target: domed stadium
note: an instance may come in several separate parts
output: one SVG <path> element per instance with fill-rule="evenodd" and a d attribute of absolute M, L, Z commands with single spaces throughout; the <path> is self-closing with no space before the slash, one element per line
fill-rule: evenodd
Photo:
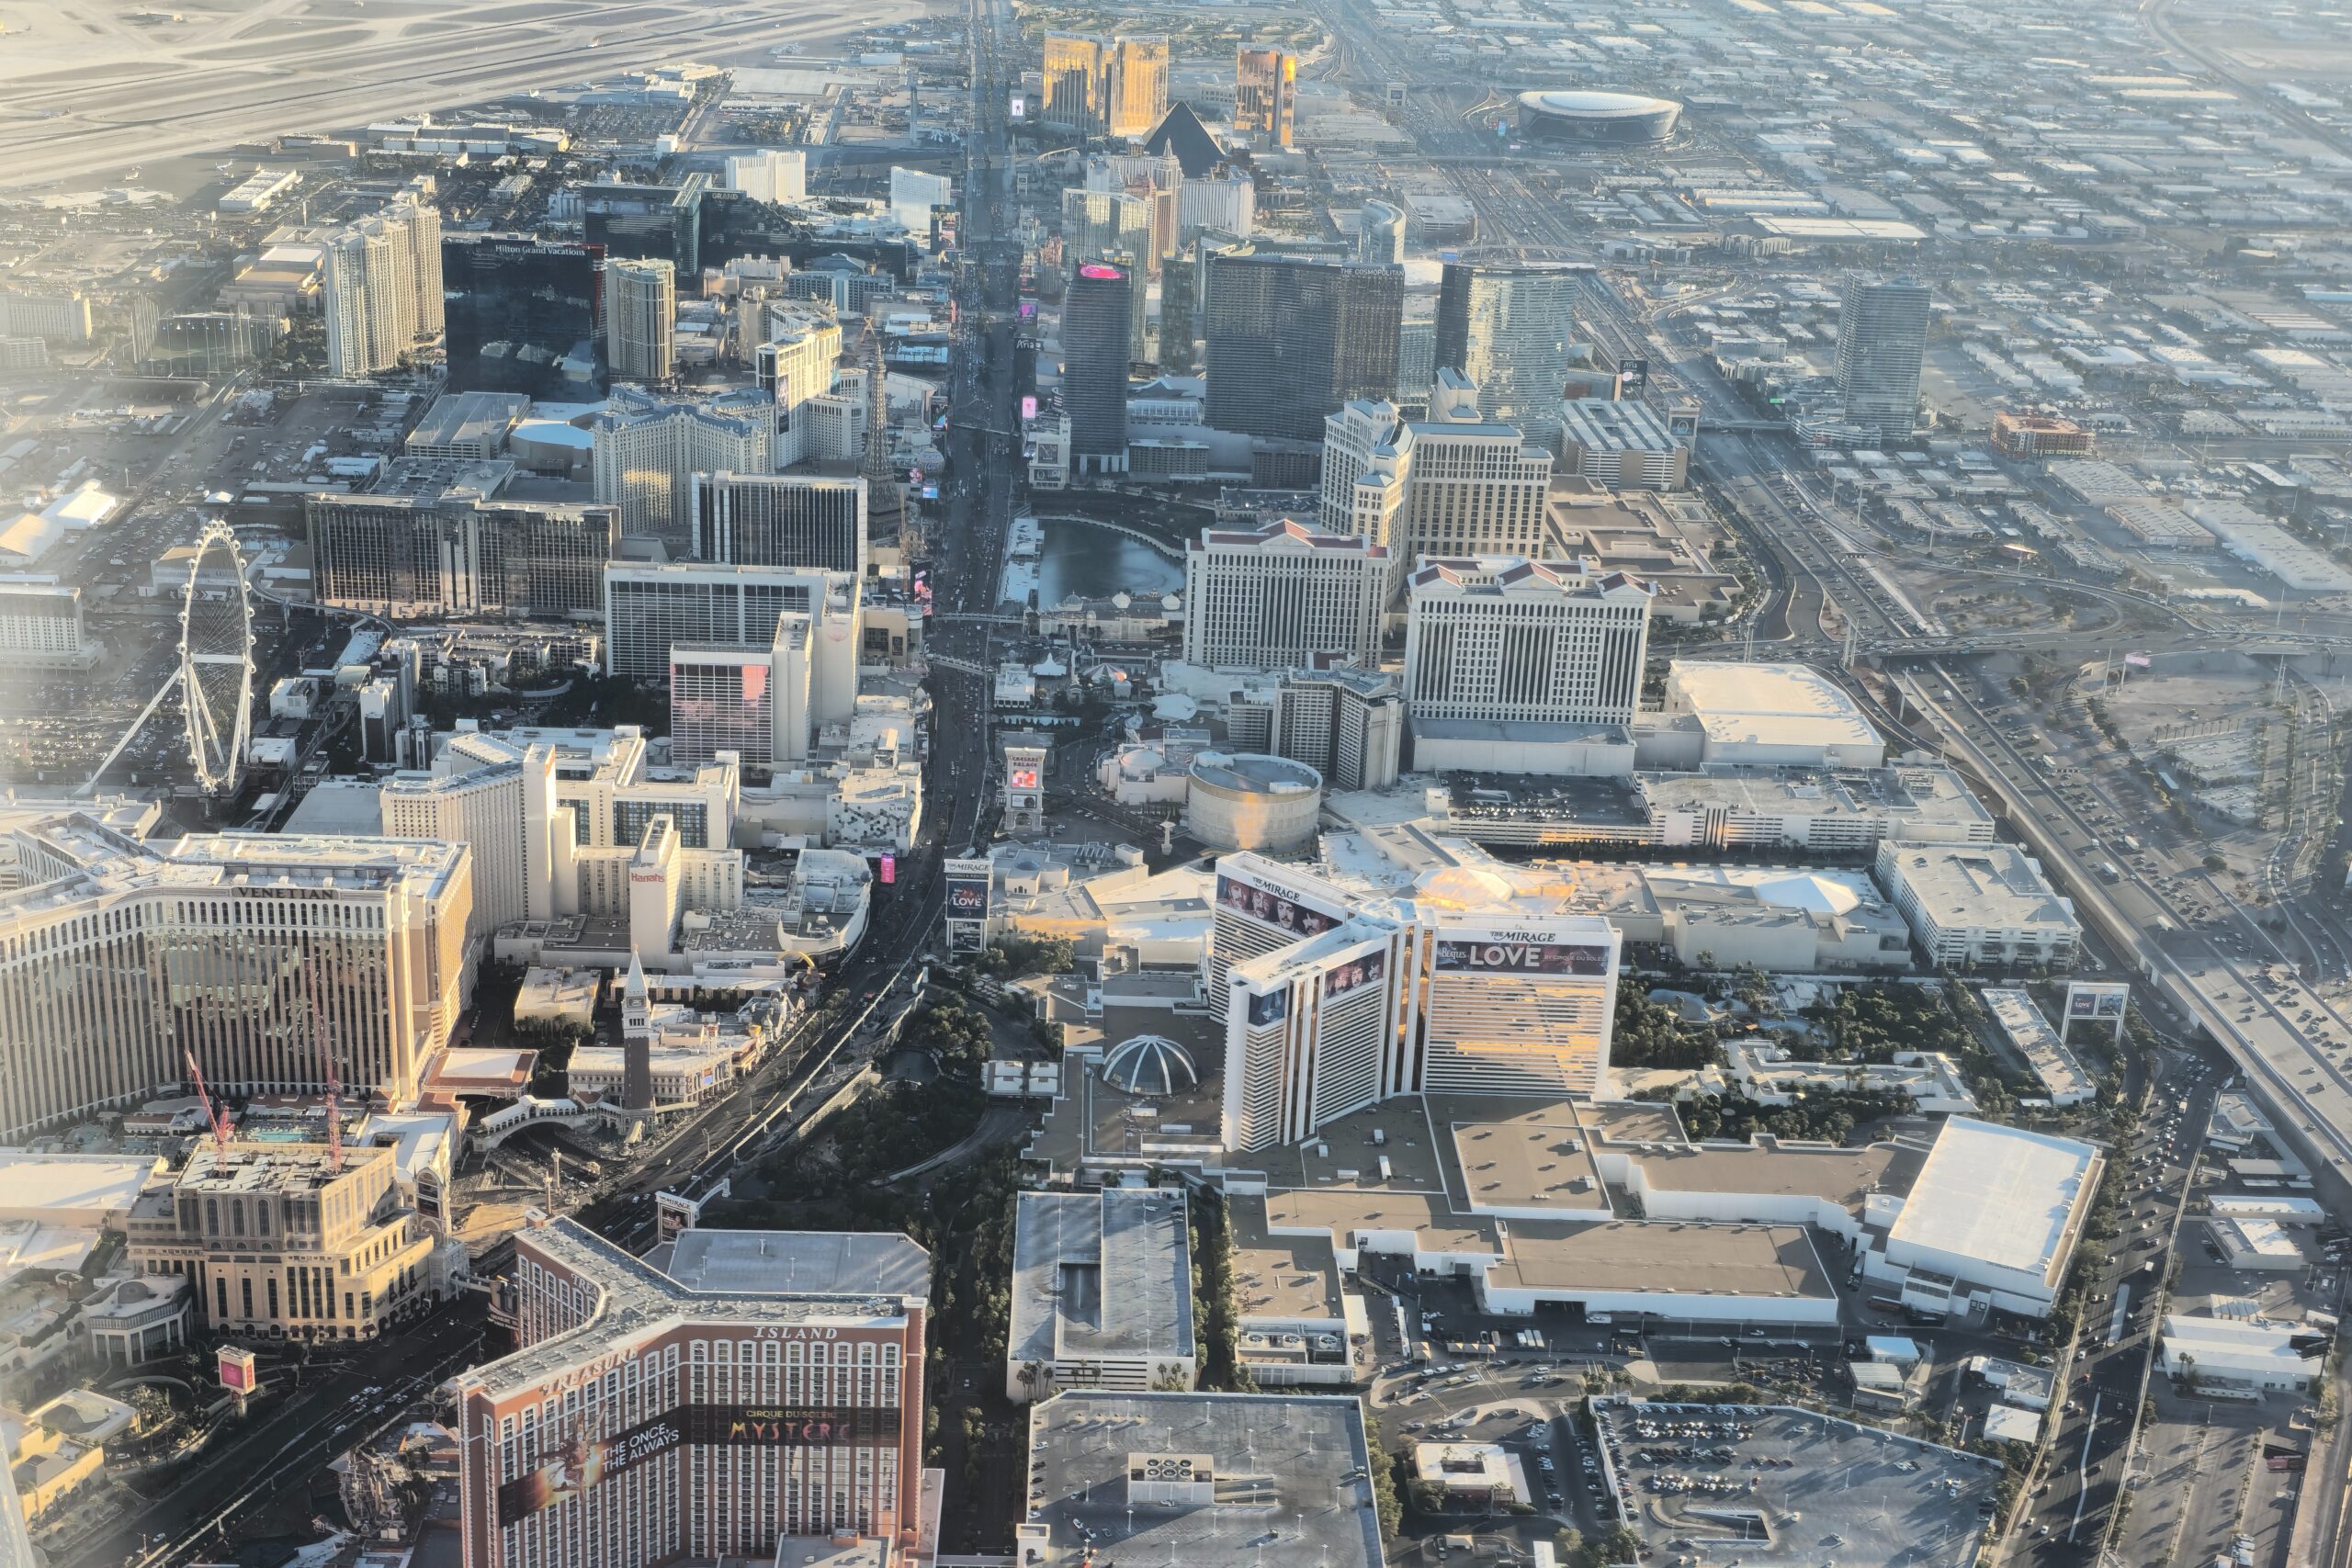
<path fill-rule="evenodd" d="M 1553 91 L 1522 92 L 1517 98 L 1521 133 L 1531 141 L 1634 143 L 1662 141 L 1673 134 L 1682 107 L 1671 99 L 1601 91 Z"/>
<path fill-rule="evenodd" d="M 1102 1077 L 1112 1087 L 1129 1094 L 1147 1097 L 1164 1097 L 1197 1087 L 1199 1075 L 1190 1053 L 1183 1046 L 1162 1036 L 1145 1034 L 1129 1038 L 1113 1048 L 1105 1058 L 1102 1069 Z"/>

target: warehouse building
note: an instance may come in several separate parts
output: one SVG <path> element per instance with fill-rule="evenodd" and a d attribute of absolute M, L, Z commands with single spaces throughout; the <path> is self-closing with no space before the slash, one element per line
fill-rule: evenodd
<path fill-rule="evenodd" d="M 1669 664 L 1660 715 L 1645 720 L 1635 732 L 1645 767 L 1695 769 L 1706 763 L 1873 769 L 1885 765 L 1885 743 L 1849 695 L 1819 671 L 1799 664 L 1740 664 L 1677 660 Z"/>
<path fill-rule="evenodd" d="M 2091 1145 L 1957 1116 L 1946 1121 L 1908 1192 L 1871 1207 L 1893 1215 L 1863 1258 L 1868 1278 L 1893 1285 L 1904 1304 L 1924 1312 L 1977 1314 L 1991 1308 L 2035 1317 L 2047 1316 L 2062 1287 L 2096 1197 L 2106 1160 Z"/>
<path fill-rule="evenodd" d="M 2167 1374 L 2188 1386 L 2310 1392 L 2319 1372 L 2331 1337 L 2300 1325 L 2169 1314 L 2160 1342 L 2160 1364 Z"/>

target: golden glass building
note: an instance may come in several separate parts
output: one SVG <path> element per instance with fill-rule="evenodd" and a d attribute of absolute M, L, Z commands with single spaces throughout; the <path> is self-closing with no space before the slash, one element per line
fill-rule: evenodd
<path fill-rule="evenodd" d="M 1043 45 L 1043 102 L 1039 116 L 1043 125 L 1085 135 L 1101 135 L 1108 125 L 1108 107 L 1104 100 L 1108 51 L 1103 39 L 1087 35 L 1048 32 Z"/>
<path fill-rule="evenodd" d="M 1118 37 L 1114 43 L 1109 56 L 1107 119 L 1110 135 L 1136 139 L 1148 136 L 1167 112 L 1170 46 L 1166 37 Z"/>
<path fill-rule="evenodd" d="M 1451 865 L 1425 874 L 1409 891 L 1341 886 L 1253 854 L 1238 852 L 1217 860 L 1210 969 L 1227 1014 L 1222 1141 L 1236 1151 L 1294 1144 L 1339 1118 L 1395 1096 L 1417 1094 L 1592 1096 L 1605 1088 L 1622 938 L 1606 918 L 1567 909 L 1567 891 L 1543 876 L 1469 865 Z"/>
<path fill-rule="evenodd" d="M 1263 145 L 1286 148 L 1293 145 L 1297 56 L 1277 48 L 1256 49 L 1244 45 L 1237 51 L 1234 131 L 1261 140 Z"/>

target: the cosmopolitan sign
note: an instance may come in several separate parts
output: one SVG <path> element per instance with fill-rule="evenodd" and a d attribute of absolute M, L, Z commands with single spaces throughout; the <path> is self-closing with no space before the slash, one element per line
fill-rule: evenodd
<path fill-rule="evenodd" d="M 686 1444 L 735 1448 L 817 1448 L 899 1445 L 902 1413 L 895 1408 L 875 1408 L 690 1404 L 605 1439 L 571 1437 L 546 1461 L 498 1487 L 497 1521 L 506 1526 L 583 1493 Z"/>
<path fill-rule="evenodd" d="M 1494 934 L 1441 939 L 1435 946 L 1433 966 L 1438 973 L 1482 973 L 1529 976 L 1604 976 L 1611 973 L 1611 948 L 1601 943 L 1552 942 L 1534 935 Z"/>

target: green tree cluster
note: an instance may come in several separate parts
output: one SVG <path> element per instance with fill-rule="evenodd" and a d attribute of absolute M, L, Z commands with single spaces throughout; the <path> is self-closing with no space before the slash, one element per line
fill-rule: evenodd
<path fill-rule="evenodd" d="M 1941 1052 L 1961 1059 L 1980 1049 L 1945 998 L 1953 988 L 1950 984 L 1938 990 L 1920 986 L 1879 983 L 1839 987 L 1834 1002 L 1818 1002 L 1804 1010 L 1804 1016 L 1815 1024 L 1822 1040 L 1821 1059 L 1882 1064 L 1903 1051 Z"/>
<path fill-rule="evenodd" d="M 1721 1049 L 1713 1030 L 1687 1023 L 1673 1007 L 1651 1000 L 1634 987 L 1619 987 L 1611 1044 L 1611 1066 L 1637 1069 L 1696 1069 L 1720 1063 Z"/>
<path fill-rule="evenodd" d="M 1601 1535 L 1579 1541 L 1575 1555 L 1566 1560 L 1572 1568 L 1615 1568 L 1619 1565 L 1638 1562 L 1644 1551 L 1640 1538 L 1626 1526 L 1619 1523 Z"/>
<path fill-rule="evenodd" d="M 1757 1134 L 1842 1144 L 1860 1128 L 1914 1109 L 1909 1096 L 1899 1093 L 1860 1090 L 1831 1090 L 1812 1092 L 1792 1105 L 1768 1107 L 1737 1096 L 1721 1100 L 1710 1095 L 1695 1099 L 1680 1107 L 1684 1123 L 1694 1138 L 1745 1141 Z"/>
<path fill-rule="evenodd" d="M 1008 937 L 977 955 L 973 965 L 981 974 L 1014 979 L 1068 973 L 1075 964 L 1074 944 L 1068 939 Z"/>
<path fill-rule="evenodd" d="M 950 992 L 930 1006 L 917 1009 L 901 1033 L 901 1043 L 933 1054 L 946 1070 L 976 1072 L 991 1053 L 991 1032 L 987 1016 L 960 998 Z"/>
<path fill-rule="evenodd" d="M 1380 1530 L 1384 1541 L 1395 1540 L 1402 1524 L 1402 1506 L 1396 1486 L 1396 1472 L 1405 1463 L 1404 1456 L 1390 1453 L 1384 1443 L 1377 1416 L 1368 1405 L 1363 1408 L 1371 1477 Z M 1417 1507 L 1430 1511 L 1417 1499 Z"/>
<path fill-rule="evenodd" d="M 1195 1191 L 1191 1200 L 1190 1236 L 1193 1260 L 1193 1292 L 1196 1348 L 1202 1370 L 1201 1385 L 1204 1389 L 1250 1393 L 1257 1387 L 1238 1358 L 1238 1329 L 1240 1321 L 1229 1213 L 1224 1194 L 1214 1191 Z"/>

